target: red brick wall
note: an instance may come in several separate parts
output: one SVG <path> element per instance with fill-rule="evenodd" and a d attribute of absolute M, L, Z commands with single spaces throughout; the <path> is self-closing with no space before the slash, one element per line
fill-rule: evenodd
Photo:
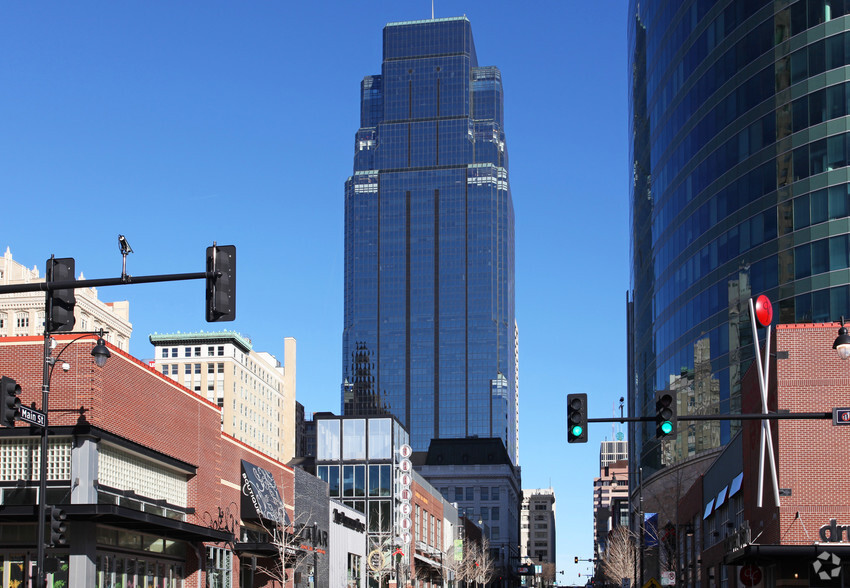
<path fill-rule="evenodd" d="M 188 506 L 195 508 L 195 514 L 187 516 L 187 522 L 212 527 L 219 518 L 219 509 L 226 515 L 233 515 L 238 525 L 241 494 L 241 459 L 273 472 L 288 508 L 293 504 L 293 471 L 286 466 L 221 432 L 221 412 L 218 407 L 109 344 L 112 355 L 104 368 L 97 368 L 90 354 L 96 339 L 86 338 L 67 345 L 74 335 L 54 336 L 58 343 L 52 355 L 60 356 L 51 375 L 49 401 L 49 421 L 52 426 L 75 425 L 82 417 L 91 425 L 197 467 L 197 474 L 188 483 Z M 21 403 L 41 409 L 43 339 L 39 337 L 0 337 L 0 374 L 14 379 L 22 386 Z M 67 374 L 60 366 L 67 361 L 71 367 Z"/>
<path fill-rule="evenodd" d="M 850 426 L 834 426 L 831 420 L 783 420 L 778 423 L 778 464 L 780 488 L 790 488 L 793 494 L 789 497 L 782 497 L 779 511 L 778 530 L 783 544 L 820 542 L 819 529 L 835 517 L 839 525 L 850 525 L 850 489 L 846 482 L 847 449 L 850 445 Z M 789 358 L 777 361 L 778 408 L 795 412 L 831 412 L 834 407 L 850 407 L 850 360 L 842 361 L 832 348 L 840 325 L 836 323 L 820 324 L 779 325 L 777 329 L 777 350 L 788 351 Z"/>

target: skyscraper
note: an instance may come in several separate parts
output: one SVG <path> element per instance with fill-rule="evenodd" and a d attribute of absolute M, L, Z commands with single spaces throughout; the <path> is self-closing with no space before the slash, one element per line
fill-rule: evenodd
<path fill-rule="evenodd" d="M 629 10 L 632 283 L 629 310 L 630 409 L 635 416 L 652 416 L 655 391 L 665 389 L 675 394 L 680 415 L 740 412 L 742 376 L 755 357 L 747 300 L 764 293 L 772 300 L 779 323 L 831 321 L 850 314 L 850 171 L 850 136 L 847 132 L 850 92 L 845 71 L 850 63 L 850 4 L 827 0 L 802 0 L 778 3 L 767 0 L 692 0 L 673 2 L 631 0 Z M 642 466 L 645 477 L 667 466 L 694 461 L 729 442 L 741 425 L 735 421 L 688 423 L 680 420 L 676 440 L 656 442 L 651 423 L 632 427 L 630 441 L 633 469 Z"/>
<path fill-rule="evenodd" d="M 355 138 L 354 172 L 345 185 L 345 278 L 342 406 L 345 415 L 393 414 L 409 429 L 414 450 L 425 451 L 432 438 L 499 437 L 516 464 L 517 333 L 514 312 L 514 221 L 503 120 L 503 96 L 499 69 L 479 66 L 468 19 L 462 17 L 387 24 L 383 32 L 383 61 L 380 75 L 366 76 L 361 85 L 361 122 Z"/>

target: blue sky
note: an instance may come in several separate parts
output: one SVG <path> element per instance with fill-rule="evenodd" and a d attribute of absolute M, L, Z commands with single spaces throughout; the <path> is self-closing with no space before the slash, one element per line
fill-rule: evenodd
<path fill-rule="evenodd" d="M 297 394 L 308 411 L 340 410 L 344 180 L 352 172 L 353 138 L 359 123 L 359 81 L 366 75 L 380 73 L 382 27 L 388 22 L 430 18 L 431 2 L 375 0 L 297 3 L 267 0 L 244 2 L 3 2 L 0 14 L 0 248 L 10 247 L 15 259 L 42 272 L 48 256 L 73 257 L 86 278 L 118 277 L 122 268 L 116 235 L 125 234 L 135 251 L 128 259 L 128 274 L 139 275 L 203 271 L 205 248 L 213 242 L 237 245 L 238 317 L 234 323 L 205 324 L 202 281 L 100 288 L 102 300 L 129 299 L 134 332 L 130 351 L 142 360 L 151 356 L 150 333 L 231 328 L 251 337 L 255 348 L 282 356 L 285 335 L 298 339 Z M 578 583 L 590 566 L 573 564 L 573 556 L 592 557 L 592 478 L 598 474 L 598 442 L 613 436 L 611 425 L 592 425 L 589 444 L 567 446 L 564 422 L 568 392 L 588 392 L 591 416 L 610 416 L 626 385 L 625 303 L 628 286 L 628 211 L 626 9 L 621 1 L 436 1 L 436 17 L 466 15 L 471 21 L 480 65 L 498 65 L 503 75 L 511 183 L 516 217 L 516 313 L 520 330 L 520 454 L 524 487 L 554 487 L 557 501 L 559 581 Z"/>

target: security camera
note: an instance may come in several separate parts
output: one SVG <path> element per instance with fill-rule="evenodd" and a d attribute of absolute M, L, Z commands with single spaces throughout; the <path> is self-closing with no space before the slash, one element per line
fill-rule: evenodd
<path fill-rule="evenodd" d="M 68 372 L 69 371 L 71 367 L 69 363 L 63 361 L 62 368 L 64 372 Z"/>
<path fill-rule="evenodd" d="M 126 255 L 133 252 L 133 251 L 124 235 L 119 235 L 118 238 L 120 251 L 122 255 Z"/>

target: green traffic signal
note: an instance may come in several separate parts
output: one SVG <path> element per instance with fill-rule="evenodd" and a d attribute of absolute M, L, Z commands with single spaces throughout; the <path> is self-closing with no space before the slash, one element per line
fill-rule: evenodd
<path fill-rule="evenodd" d="M 576 437 L 581 437 L 581 436 L 583 432 L 583 428 L 579 425 L 576 425 L 572 427 L 571 431 L 573 436 Z"/>
<path fill-rule="evenodd" d="M 661 429 L 664 434 L 669 434 L 672 432 L 673 428 L 672 423 L 669 421 L 664 421 L 661 425 Z"/>

